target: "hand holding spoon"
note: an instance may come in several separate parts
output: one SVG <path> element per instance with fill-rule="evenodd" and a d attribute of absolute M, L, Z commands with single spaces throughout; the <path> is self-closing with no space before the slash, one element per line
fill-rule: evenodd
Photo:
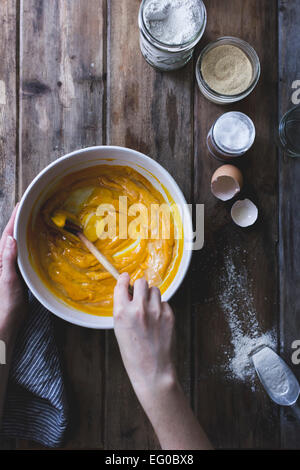
<path fill-rule="evenodd" d="M 60 216 L 60 214 L 52 216 L 52 220 L 55 225 L 61 228 L 78 237 L 85 246 L 94 256 L 105 269 L 117 280 L 119 279 L 120 273 L 96 247 L 83 233 L 82 228 L 74 222 L 69 219 L 65 216 Z M 133 296 L 133 288 L 130 284 L 128 289 L 130 296 Z"/>

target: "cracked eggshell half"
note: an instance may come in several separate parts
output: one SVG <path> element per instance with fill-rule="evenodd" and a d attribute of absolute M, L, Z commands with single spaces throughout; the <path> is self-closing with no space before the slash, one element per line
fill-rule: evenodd
<path fill-rule="evenodd" d="M 243 185 L 243 176 L 240 170 L 236 167 L 230 164 L 226 164 L 218 168 L 213 175 L 211 181 L 211 191 L 214 196 L 223 201 L 227 201 L 231 199 L 239 193 Z"/>
<path fill-rule="evenodd" d="M 243 199 L 245 200 L 240 200 L 235 202 L 232 207 L 231 212 L 231 216 L 233 220 L 238 226 L 243 227 L 248 227 L 254 224 L 258 217 L 258 210 L 256 206 L 252 201 L 248 199 Z"/>

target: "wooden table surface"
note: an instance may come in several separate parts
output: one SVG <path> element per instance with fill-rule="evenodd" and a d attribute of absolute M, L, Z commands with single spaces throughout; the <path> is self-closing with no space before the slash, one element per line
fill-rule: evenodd
<path fill-rule="evenodd" d="M 53 160 L 73 150 L 92 145 L 111 144 L 130 147 L 145 153 L 161 163 L 175 178 L 189 202 L 205 204 L 205 247 L 193 255 L 192 265 L 184 283 L 172 301 L 176 317 L 177 343 L 177 365 L 181 381 L 195 411 L 216 448 L 300 448 L 300 424 L 289 410 L 279 408 L 271 402 L 258 383 L 234 380 L 226 373 L 224 351 L 232 352 L 232 342 L 226 309 L 233 307 L 251 333 L 253 314 L 261 331 L 274 330 L 279 352 L 291 363 L 291 341 L 300 338 L 300 297 L 297 291 L 300 279 L 299 199 L 300 163 L 279 153 L 275 144 L 278 117 L 291 106 L 292 82 L 300 78 L 300 0 L 206 0 L 208 19 L 206 32 L 196 50 L 193 61 L 176 73 L 160 73 L 151 68 L 142 57 L 139 47 L 137 19 L 140 0 L 1 0 L 0 17 L 0 151 L 1 183 L 0 201 L 1 225 L 5 224 L 13 207 L 35 175 Z M 113 331 L 92 331 L 55 319 L 58 341 L 62 351 L 72 416 L 65 447 L 69 449 L 153 449 L 158 447 L 157 440 L 132 390 L 122 364 Z M 226 110 L 241 110 L 255 121 L 257 138 L 253 148 L 240 164 L 247 182 L 242 196 L 250 196 L 259 206 L 259 220 L 252 229 L 243 230 L 234 225 L 230 218 L 230 205 L 219 202 L 210 194 L 210 178 L 218 163 L 209 156 L 206 147 L 206 135 L 215 118 Z M 211 40 L 224 35 L 238 36 L 251 43 L 258 52 L 263 68 L 259 84 L 249 98 L 226 109 L 208 102 L 199 92 L 195 78 L 195 62 L 201 48 Z M 6 440 L 3 448 L 38 448 L 32 442 Z M 300 377 L 300 366 L 294 366 L 295 373 Z"/>

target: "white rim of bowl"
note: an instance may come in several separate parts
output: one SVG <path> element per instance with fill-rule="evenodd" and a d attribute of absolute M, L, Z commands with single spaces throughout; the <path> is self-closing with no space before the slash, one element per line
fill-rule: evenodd
<path fill-rule="evenodd" d="M 184 204 L 188 204 L 187 203 L 182 191 L 177 183 L 170 173 L 161 165 L 157 161 L 142 153 L 126 147 L 103 145 L 83 148 L 69 153 L 60 157 L 46 167 L 34 178 L 25 191 L 21 199 L 17 212 L 14 227 L 14 237 L 18 244 L 19 220 L 22 207 L 24 203 L 37 181 L 51 168 L 59 164 L 61 161 L 69 159 L 76 155 L 91 151 L 107 149 L 114 150 L 120 150 L 133 154 L 145 161 L 149 161 L 161 170 L 168 179 L 169 177 L 176 188 L 181 199 Z M 58 311 L 53 312 L 53 307 L 44 299 L 42 297 L 34 286 L 29 286 L 30 283 L 25 272 L 18 256 L 18 265 L 23 278 L 25 281 L 27 286 L 40 303 L 52 313 L 58 317 L 72 324 L 92 329 L 113 329 L 114 327 L 113 316 L 109 317 L 102 316 L 101 318 L 105 318 L 108 320 L 107 325 L 88 325 L 83 321 L 79 319 L 71 321 L 69 317 Z M 167 301 L 175 294 L 183 281 L 190 266 L 192 255 L 192 251 L 190 248 L 184 258 L 185 262 L 184 270 L 180 281 L 178 278 L 172 287 L 172 291 L 166 300 Z M 183 227 L 184 231 L 184 234 L 187 233 L 187 239 L 192 240 L 193 232 L 191 215 L 188 210 L 185 210 L 185 222 L 187 223 L 187 227 Z M 80 312 L 93 317 L 100 318 L 95 315 L 91 315 L 80 310 L 74 309 Z M 64 304 L 70 308 L 73 308 L 67 305 L 69 304 Z"/>

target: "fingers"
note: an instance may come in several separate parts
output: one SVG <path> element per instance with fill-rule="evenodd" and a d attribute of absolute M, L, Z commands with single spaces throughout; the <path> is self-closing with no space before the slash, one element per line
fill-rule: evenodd
<path fill-rule="evenodd" d="M 8 235 L 13 236 L 13 232 L 15 219 L 19 204 L 20 203 L 17 203 L 5 228 L 2 235 L 0 242 L 0 257 L 3 252 L 6 242 L 7 237 Z"/>
<path fill-rule="evenodd" d="M 171 307 L 167 302 L 163 302 L 162 305 L 162 309 L 164 317 L 168 319 L 171 323 L 174 323 L 174 315 L 173 311 Z"/>
<path fill-rule="evenodd" d="M 159 314 L 161 310 L 161 294 L 159 288 L 155 287 L 151 287 L 149 291 L 149 312 L 153 314 Z"/>
<path fill-rule="evenodd" d="M 6 239 L 6 243 L 3 250 L 2 261 L 2 272 L 1 276 L 2 280 L 7 282 L 11 281 L 15 279 L 17 275 L 16 270 L 17 247 L 16 242 L 11 235 L 7 235 Z"/>
<path fill-rule="evenodd" d="M 134 288 L 133 301 L 136 302 L 143 303 L 148 300 L 149 292 L 149 288 L 148 283 L 145 279 L 141 278 L 136 280 L 134 284 Z"/>
<path fill-rule="evenodd" d="M 149 289 L 148 283 L 145 279 L 141 278 L 135 281 L 134 286 L 134 291 L 132 301 L 128 291 L 130 278 L 127 273 L 123 273 L 118 280 L 114 292 L 114 313 L 115 319 L 120 319 L 123 312 L 132 313 L 134 317 L 139 312 L 146 316 L 148 315 L 157 319 L 161 314 L 172 322 L 174 316 L 171 308 L 168 303 L 161 301 L 161 293 L 158 287 L 152 287 Z"/>
<path fill-rule="evenodd" d="M 130 298 L 128 290 L 130 279 L 129 274 L 127 273 L 123 273 L 120 275 L 114 290 L 114 305 L 122 304 L 123 303 L 130 300 Z"/>

